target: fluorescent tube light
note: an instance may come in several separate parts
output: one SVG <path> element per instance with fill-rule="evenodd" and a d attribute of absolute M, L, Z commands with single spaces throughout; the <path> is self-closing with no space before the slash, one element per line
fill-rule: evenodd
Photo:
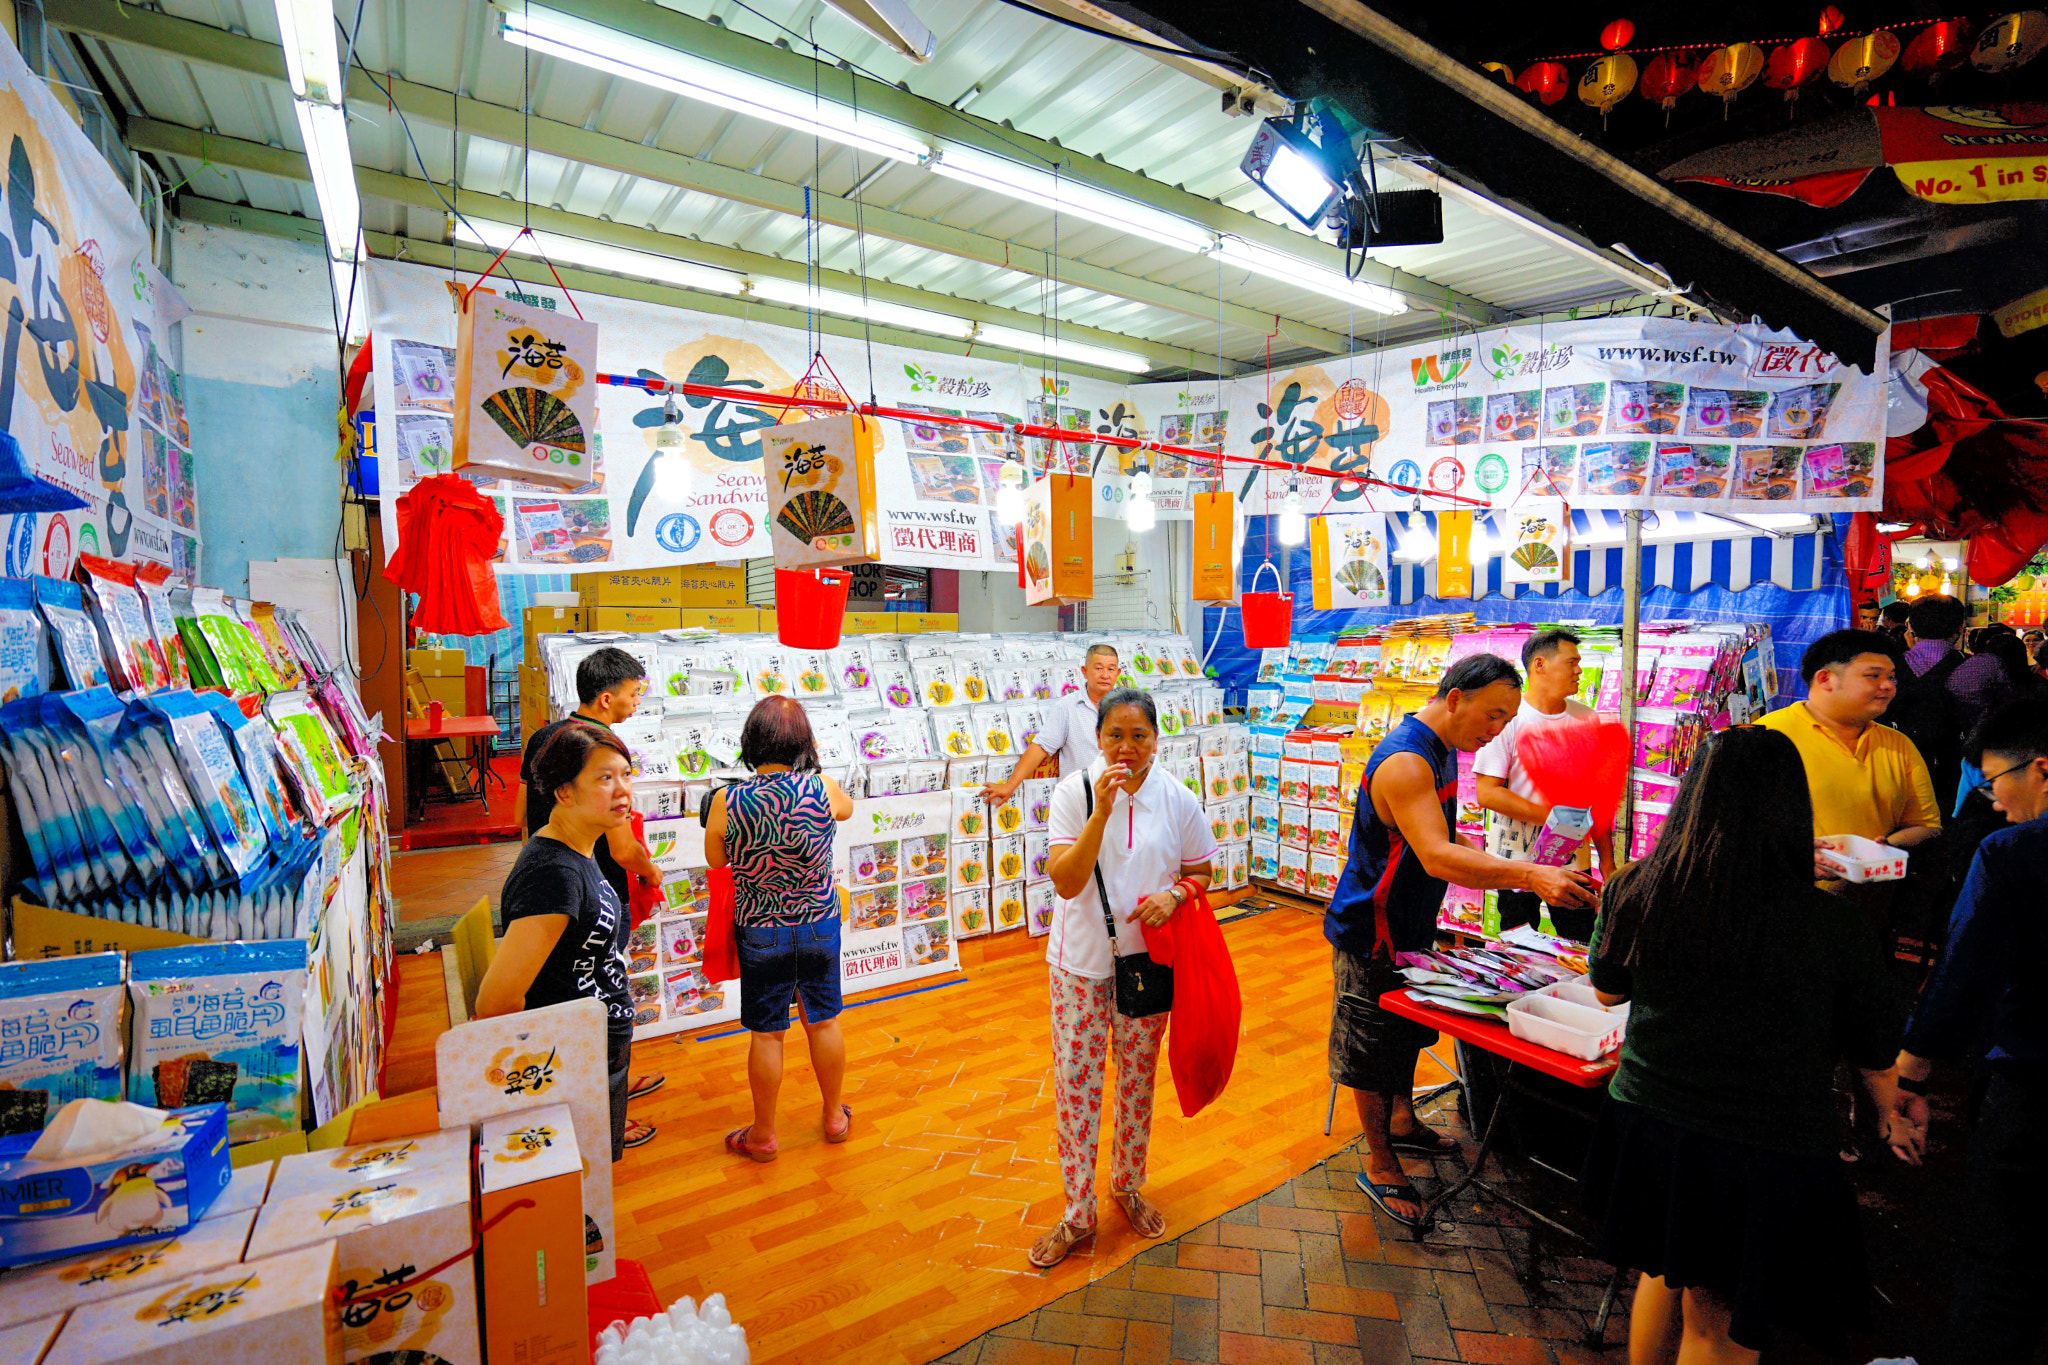
<path fill-rule="evenodd" d="M 964 340 L 972 333 L 972 324 L 949 315 L 841 291 L 814 287 L 803 281 L 756 276 L 749 279 L 748 293 L 763 300 L 814 311 L 868 319 L 877 322 Z"/>
<path fill-rule="evenodd" d="M 295 100 L 295 107 L 331 259 L 352 259 L 360 238 L 361 208 L 354 177 L 355 171 L 350 151 L 345 114 L 340 106 Z"/>
<path fill-rule="evenodd" d="M 337 325 L 346 324 L 345 342 L 351 344 L 365 339 L 369 331 L 368 312 L 359 262 L 368 259 L 359 242 L 354 260 L 330 259 L 329 263 L 333 284 L 333 296 L 336 302 Z"/>
<path fill-rule="evenodd" d="M 1210 249 L 1215 234 L 1177 216 L 1125 196 L 1084 184 L 1054 172 L 951 143 L 942 143 L 928 165 L 936 174 L 1194 254 Z"/>
<path fill-rule="evenodd" d="M 1223 236 L 1217 239 L 1216 252 L 1222 260 L 1275 280 L 1295 285 L 1324 296 L 1356 304 L 1374 311 L 1391 315 L 1406 312 L 1408 306 L 1400 294 L 1384 286 L 1347 278 L 1342 271 L 1327 268 L 1237 237 Z"/>
<path fill-rule="evenodd" d="M 885 157 L 913 163 L 929 153 L 927 140 L 898 124 L 865 114 L 831 100 L 816 101 L 813 94 L 552 9 L 521 4 L 500 9 L 501 30 L 505 40 L 594 69 Z"/>
<path fill-rule="evenodd" d="M 974 330 L 974 340 L 978 343 L 1034 354 L 1049 355 L 1083 364 L 1130 373 L 1143 373 L 1153 368 L 1153 362 L 1139 354 L 1063 339 L 1058 340 L 1020 329 L 980 323 Z"/>
<path fill-rule="evenodd" d="M 340 104 L 346 89 L 342 83 L 332 0 L 274 0 L 290 86 L 295 97 L 328 104 Z"/>
<path fill-rule="evenodd" d="M 543 255 L 558 264 L 576 265 L 708 292 L 737 295 L 745 285 L 740 275 L 654 254 L 538 230 L 514 247 L 516 255 Z M 454 220 L 453 234 L 458 241 L 470 242 L 493 251 L 502 251 L 518 237 L 521 230 L 516 226 L 468 218 Z"/>

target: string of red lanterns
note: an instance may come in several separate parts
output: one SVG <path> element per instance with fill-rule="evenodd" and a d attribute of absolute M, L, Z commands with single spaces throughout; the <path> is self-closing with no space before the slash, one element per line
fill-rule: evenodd
<path fill-rule="evenodd" d="M 1697 43 L 1626 51 L 1636 30 L 1626 17 L 1609 21 L 1600 32 L 1601 51 L 1575 53 L 1533 61 L 1518 74 L 1501 62 L 1487 62 L 1482 68 L 1546 105 L 1557 104 L 1574 85 L 1565 62 L 1592 58 L 1576 82 L 1579 99 L 1605 116 L 1634 91 L 1660 104 L 1668 119 L 1679 98 L 1694 89 L 1721 97 L 1725 107 L 1760 78 L 1790 101 L 1823 75 L 1858 96 L 1898 65 L 1910 76 L 1932 79 L 1967 62 L 1980 71 L 1997 74 L 2019 69 L 2048 49 L 2048 16 L 2037 10 L 2009 12 L 1978 28 L 1967 16 L 1882 26 L 1844 34 L 1845 16 L 1831 4 L 1819 13 L 1818 36 L 1722 44 Z M 1902 42 L 1900 31 L 1917 27 L 1910 40 Z M 1839 35 L 1839 44 L 1831 48 L 1826 35 Z"/>

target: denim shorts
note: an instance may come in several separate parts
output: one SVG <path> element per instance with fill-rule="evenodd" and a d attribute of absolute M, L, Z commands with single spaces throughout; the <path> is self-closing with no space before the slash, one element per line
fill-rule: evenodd
<path fill-rule="evenodd" d="M 835 1018 L 843 1009 L 840 960 L 840 920 L 835 916 L 808 925 L 739 927 L 736 931 L 740 975 L 741 1025 L 752 1032 L 783 1032 L 789 1027 L 788 1009 L 793 997 L 800 1000 L 804 1023 L 815 1026 Z"/>

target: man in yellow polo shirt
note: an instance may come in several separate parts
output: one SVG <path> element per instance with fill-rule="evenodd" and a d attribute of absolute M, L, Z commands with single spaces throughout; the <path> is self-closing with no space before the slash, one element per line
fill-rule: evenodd
<path fill-rule="evenodd" d="M 1880 633 L 1846 628 L 1823 636 L 1805 651 L 1800 669 L 1810 691 L 1807 698 L 1765 715 L 1758 723 L 1788 736 L 1799 750 L 1808 776 L 1817 837 L 1850 833 L 1908 850 L 1939 836 L 1941 821 L 1927 765 L 1910 739 L 1896 729 L 1877 723 L 1897 692 L 1895 643 Z"/>

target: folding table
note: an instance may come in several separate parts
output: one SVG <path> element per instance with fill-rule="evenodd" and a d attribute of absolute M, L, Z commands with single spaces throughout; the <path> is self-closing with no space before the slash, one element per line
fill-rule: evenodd
<path fill-rule="evenodd" d="M 1501 1078 L 1501 1090 L 1488 1119 L 1481 1143 L 1465 1175 L 1426 1203 L 1424 1216 L 1413 1230 L 1414 1240 L 1421 1241 L 1437 1212 L 1469 1188 L 1515 1210 L 1585 1245 L 1584 1235 L 1542 1211 L 1527 1205 L 1481 1178 L 1505 1110 L 1515 1098 L 1553 1104 L 1557 1101 L 1516 1082 L 1516 1066 L 1589 1090 L 1605 1085 L 1619 1066 L 1618 1054 L 1587 1062 L 1514 1036 L 1505 1023 L 1489 1018 L 1434 1007 L 1406 988 L 1383 993 L 1378 1002 L 1383 1009 L 1438 1031 L 1503 1059 L 1508 1065 Z M 1602 1339 L 1617 1296 L 1623 1272 L 1618 1267 L 1606 1287 L 1589 1339 Z"/>

